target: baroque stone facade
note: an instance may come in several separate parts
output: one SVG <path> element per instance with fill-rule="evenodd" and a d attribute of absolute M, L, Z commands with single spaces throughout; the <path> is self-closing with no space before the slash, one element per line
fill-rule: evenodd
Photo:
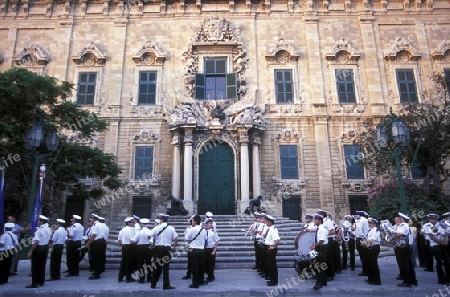
<path fill-rule="evenodd" d="M 170 204 L 170 196 L 182 200 L 190 213 L 204 210 L 211 198 L 205 189 L 211 184 L 205 180 L 212 176 L 214 185 L 219 188 L 221 171 L 211 173 L 203 160 L 205 152 L 223 144 L 229 150 L 231 169 L 224 192 L 229 190 L 233 205 L 225 211 L 231 214 L 241 214 L 252 197 L 262 196 L 266 210 L 276 215 L 287 215 L 290 207 L 299 213 L 313 213 L 319 207 L 340 218 L 349 212 L 355 199 L 364 204 L 367 189 L 377 179 L 366 170 L 361 178 L 348 178 L 344 146 L 350 145 L 362 122 L 371 117 L 383 117 L 391 107 L 396 111 L 401 109 L 397 70 L 411 70 L 414 75 L 418 100 L 422 101 L 434 91 L 429 78 L 433 72 L 450 69 L 450 45 L 449 2 L 444 0 L 406 1 L 296 0 L 262 1 L 121 1 L 15 1 L 5 0 L 0 3 L 0 71 L 15 67 L 24 67 L 35 72 L 82 84 L 81 73 L 95 73 L 95 95 L 92 103 L 83 106 L 110 122 L 109 130 L 93 140 L 80 139 L 74 134 L 70 139 L 98 147 L 117 156 L 127 188 L 101 203 L 86 203 L 85 212 L 97 211 L 117 223 L 140 207 L 135 200 L 146 196 L 150 216 L 166 211 Z M 216 70 L 211 77 L 226 76 L 226 92 L 215 95 L 201 89 L 200 76 L 207 72 L 210 62 L 224 61 L 225 70 Z M 144 178 L 136 176 L 136 148 L 153 147 L 151 173 Z M 282 178 L 282 146 L 296 147 L 296 178 Z M 142 72 L 154 72 L 154 96 L 150 104 L 141 104 L 139 85 Z M 338 75 L 350 73 L 355 97 L 346 103 L 339 98 Z M 278 79 L 276 73 L 288 73 L 292 78 Z M 287 203 L 293 197 L 299 197 L 297 205 Z M 288 100 L 280 100 L 277 96 L 290 95 Z M 280 82 L 293 90 L 283 91 Z M 72 100 L 77 101 L 77 89 Z M 211 210 L 220 212 L 221 206 Z"/>

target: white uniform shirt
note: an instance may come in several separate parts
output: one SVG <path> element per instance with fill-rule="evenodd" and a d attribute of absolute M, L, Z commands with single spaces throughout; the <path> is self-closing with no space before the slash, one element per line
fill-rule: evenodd
<path fill-rule="evenodd" d="M 318 227 L 316 235 L 315 243 L 320 242 L 318 241 L 323 240 L 323 241 L 322 245 L 323 243 L 324 245 L 328 244 L 328 230 L 322 225 L 324 224 L 320 224 Z"/>
<path fill-rule="evenodd" d="M 205 248 L 214 248 L 215 244 L 220 241 L 220 239 L 217 233 L 218 232 L 211 229 L 207 229 L 206 231 L 207 241 L 205 245 Z"/>
<path fill-rule="evenodd" d="M 39 246 L 48 245 L 49 242 L 51 238 L 51 230 L 48 225 L 49 224 L 45 223 L 38 228 L 33 239 L 32 238 L 32 243 L 36 242 L 37 240 Z"/>
<path fill-rule="evenodd" d="M 98 233 L 100 239 L 100 235 L 101 237 L 102 238 L 106 240 L 109 238 L 109 228 L 106 224 L 101 222 L 97 222 L 97 224 L 99 235 Z"/>
<path fill-rule="evenodd" d="M 355 233 L 356 238 L 361 238 L 367 235 L 369 231 L 368 220 L 368 219 L 364 217 L 360 217 L 356 222 L 356 226 Z"/>
<path fill-rule="evenodd" d="M 204 249 L 206 242 L 207 238 L 207 234 L 206 230 L 198 225 L 191 227 L 185 236 L 185 240 L 189 243 L 189 247 L 193 249 Z"/>
<path fill-rule="evenodd" d="M 81 224 L 77 222 L 68 228 L 69 235 L 73 237 L 68 239 L 70 240 L 75 241 L 81 241 L 83 237 L 83 233 L 84 229 L 82 225 Z"/>
<path fill-rule="evenodd" d="M 427 223 L 425 223 L 422 227 L 421 232 L 423 232 L 425 239 L 426 240 L 430 240 L 429 233 L 431 233 L 431 229 L 433 226 L 433 224 L 429 222 Z"/>
<path fill-rule="evenodd" d="M 330 218 L 326 217 L 328 218 L 324 218 L 323 222 L 323 226 L 327 229 L 328 233 L 329 231 L 334 229 L 334 225 L 335 225 L 333 221 Z M 336 234 L 331 234 L 333 235 L 328 235 L 328 237 L 335 238 L 336 236 Z"/>
<path fill-rule="evenodd" d="M 17 236 L 13 233 L 11 231 L 7 231 L 2 235 L 0 237 L 0 243 L 2 243 L 4 245 L 0 247 L 0 251 L 5 251 L 14 248 L 15 245 L 18 245 Z M 13 237 L 16 236 L 15 238 Z"/>
<path fill-rule="evenodd" d="M 133 238 L 135 234 L 135 230 L 134 227 L 128 226 L 124 226 L 119 233 L 118 238 L 118 240 L 120 240 L 122 244 L 123 245 L 127 245 L 131 244 L 131 238 Z"/>
<path fill-rule="evenodd" d="M 275 244 L 275 241 L 280 240 L 279 234 L 277 228 L 273 225 L 268 228 L 267 236 L 266 234 L 265 242 L 264 244 L 268 246 L 271 246 Z"/>
<path fill-rule="evenodd" d="M 59 244 L 64 244 L 67 238 L 67 232 L 64 227 L 60 226 L 53 234 L 52 239 L 54 245 Z"/>
<path fill-rule="evenodd" d="M 402 223 L 400 224 L 395 226 L 394 228 L 396 231 L 396 233 L 399 233 L 403 235 L 398 239 L 397 238 L 396 243 L 403 245 L 409 243 L 408 234 L 409 236 L 410 230 L 409 225 L 406 223 Z"/>
<path fill-rule="evenodd" d="M 91 228 L 90 236 L 95 235 L 94 240 L 99 240 L 103 238 L 102 236 L 103 234 L 102 227 L 100 223 L 96 221 Z"/>
<path fill-rule="evenodd" d="M 367 236 L 367 240 L 373 240 L 373 245 L 379 245 L 381 241 L 380 233 L 377 227 L 372 227 L 369 232 Z"/>
<path fill-rule="evenodd" d="M 154 237 L 155 239 L 155 245 L 158 246 L 163 246 L 170 247 L 172 244 L 173 240 L 177 238 L 178 236 L 177 232 L 175 231 L 174 227 L 171 226 L 166 223 L 168 222 L 164 222 L 157 226 L 156 226 L 151 230 L 150 235 Z M 165 227 L 165 231 L 159 232 L 164 229 Z"/>
<path fill-rule="evenodd" d="M 150 240 L 149 237 L 151 230 L 146 227 L 143 227 L 143 228 L 136 232 L 136 233 L 132 238 L 131 240 L 138 245 L 146 245 L 150 244 Z"/>

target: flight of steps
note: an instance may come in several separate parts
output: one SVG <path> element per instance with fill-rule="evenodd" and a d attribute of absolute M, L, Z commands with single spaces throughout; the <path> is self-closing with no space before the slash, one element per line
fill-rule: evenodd
<path fill-rule="evenodd" d="M 214 220 L 216 221 L 218 234 L 220 238 L 219 245 L 217 249 L 216 268 L 246 268 L 254 266 L 254 252 L 253 241 L 249 239 L 241 229 L 247 229 L 253 221 L 252 216 L 222 215 L 215 215 Z M 294 244 L 294 239 L 297 234 L 301 224 L 297 221 L 284 218 L 276 218 L 275 225 L 279 232 L 281 239 L 278 249 L 277 262 L 279 267 L 293 267 L 293 260 L 295 251 Z M 191 216 L 178 216 L 169 218 L 169 224 L 174 227 L 179 236 L 179 251 L 175 252 L 171 264 L 171 268 L 177 268 L 182 269 L 186 268 L 187 257 L 185 252 L 181 251 L 181 246 L 184 242 L 184 232 L 188 224 L 188 220 Z M 110 232 L 110 238 L 108 242 L 107 257 L 107 269 L 119 268 L 121 257 L 121 249 L 117 244 L 118 229 Z"/>
<path fill-rule="evenodd" d="M 217 249 L 216 268 L 249 268 L 254 266 L 254 252 L 253 241 L 249 239 L 241 229 L 247 229 L 253 221 L 253 217 L 245 215 L 241 216 L 233 215 L 215 215 L 214 219 L 217 225 L 217 230 L 220 237 L 219 245 Z M 294 268 L 294 255 L 296 251 L 294 247 L 294 240 L 300 228 L 300 222 L 281 217 L 277 217 L 275 225 L 279 232 L 281 241 L 278 247 L 277 262 L 279 268 Z M 177 216 L 169 218 L 169 224 L 174 227 L 179 236 L 179 249 L 174 254 L 171 264 L 171 268 L 180 269 L 185 269 L 187 260 L 186 252 L 182 251 L 181 247 L 184 242 L 184 232 L 188 224 L 188 220 L 191 216 Z M 107 269 L 118 269 L 121 261 L 121 247 L 117 245 L 117 236 L 120 230 L 111 230 L 108 242 L 107 255 Z M 380 257 L 393 255 L 392 248 L 382 246 L 380 254 Z M 84 266 L 89 265 L 84 261 Z"/>

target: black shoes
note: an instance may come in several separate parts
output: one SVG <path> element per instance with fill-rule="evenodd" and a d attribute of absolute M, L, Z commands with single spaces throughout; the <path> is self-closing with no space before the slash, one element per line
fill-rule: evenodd
<path fill-rule="evenodd" d="M 45 281 L 55 281 L 61 279 L 59 278 L 50 278 Z"/>
<path fill-rule="evenodd" d="M 98 275 L 93 275 L 88 278 L 90 280 L 100 279 L 100 276 Z"/>
<path fill-rule="evenodd" d="M 32 284 L 28 285 L 24 288 L 38 288 L 38 285 Z"/>
<path fill-rule="evenodd" d="M 279 284 L 276 282 L 269 282 L 268 281 L 267 286 L 276 286 Z"/>
<path fill-rule="evenodd" d="M 357 275 L 359 276 L 366 276 L 368 275 L 362 272 Z"/>
<path fill-rule="evenodd" d="M 194 285 L 192 284 L 188 287 L 191 288 L 197 288 L 195 289 L 199 288 L 199 285 Z"/>
<path fill-rule="evenodd" d="M 186 275 L 181 278 L 184 280 L 186 280 L 191 278 L 191 275 Z"/>
<path fill-rule="evenodd" d="M 320 285 L 316 285 L 312 288 L 315 290 L 318 290 L 322 288 L 322 286 Z"/>
<path fill-rule="evenodd" d="M 127 284 L 128 283 L 135 282 L 137 281 L 133 279 L 126 279 Z"/>
<path fill-rule="evenodd" d="M 167 290 L 174 289 L 176 288 L 170 285 L 164 285 L 163 288 L 163 290 Z"/>
<path fill-rule="evenodd" d="M 411 284 L 403 283 L 399 283 L 401 284 L 397 284 L 397 286 L 402 287 L 411 287 Z"/>
<path fill-rule="evenodd" d="M 156 284 L 154 283 L 152 283 L 150 287 L 153 289 L 155 289 L 156 288 Z"/>

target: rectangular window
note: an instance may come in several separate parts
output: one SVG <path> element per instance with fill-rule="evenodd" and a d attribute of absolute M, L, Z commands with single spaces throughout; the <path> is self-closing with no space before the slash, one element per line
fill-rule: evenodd
<path fill-rule="evenodd" d="M 364 179 L 364 168 L 359 161 L 361 156 L 361 150 L 360 146 L 356 145 L 344 145 L 344 151 L 346 170 L 347 179 Z"/>
<path fill-rule="evenodd" d="M 96 85 L 97 73 L 93 72 L 86 72 L 84 73 L 79 73 L 78 83 L 77 90 L 77 104 L 82 105 L 93 105 L 94 103 Z"/>
<path fill-rule="evenodd" d="M 235 73 L 227 73 L 227 58 L 205 58 L 204 63 L 204 73 L 196 73 L 196 98 L 199 99 L 214 100 L 233 99 L 237 99 L 237 85 Z"/>
<path fill-rule="evenodd" d="M 299 179 L 298 168 L 298 160 L 297 145 L 280 145 L 279 148 L 280 157 L 280 161 L 281 179 Z"/>
<path fill-rule="evenodd" d="M 355 88 L 353 70 L 351 69 L 336 69 L 335 72 L 336 85 L 338 94 L 339 103 L 356 103 Z"/>
<path fill-rule="evenodd" d="M 135 179 L 150 179 L 152 175 L 153 165 L 153 151 L 154 147 L 152 146 L 137 146 L 135 149 Z"/>
<path fill-rule="evenodd" d="M 139 87 L 138 104 L 155 104 L 156 100 L 156 84 L 157 72 L 155 71 L 140 71 L 139 74 Z"/>
<path fill-rule="evenodd" d="M 397 69 L 396 72 L 397 82 L 399 91 L 400 99 L 400 103 L 417 103 L 418 101 L 417 91 L 415 79 L 414 75 L 414 71 L 411 69 Z"/>
<path fill-rule="evenodd" d="M 447 96 L 450 96 L 450 69 L 445 69 L 444 72 L 445 81 L 447 89 Z"/>
<path fill-rule="evenodd" d="M 293 81 L 292 70 L 275 70 L 274 73 L 275 79 L 275 83 L 276 103 L 282 103 L 293 104 L 293 97 L 294 93 L 293 88 Z"/>

